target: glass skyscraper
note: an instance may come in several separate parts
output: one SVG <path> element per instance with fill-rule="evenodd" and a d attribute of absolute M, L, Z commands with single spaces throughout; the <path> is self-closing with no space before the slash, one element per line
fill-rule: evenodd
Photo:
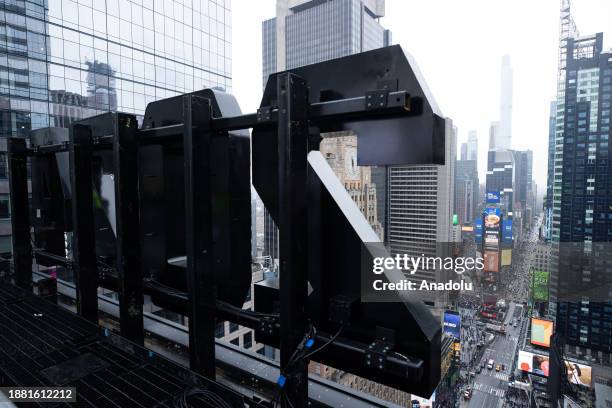
<path fill-rule="evenodd" d="M 6 159 L 6 137 L 28 135 L 29 130 L 50 126 L 67 127 L 76 120 L 110 111 L 120 111 L 142 115 L 148 102 L 208 87 L 221 87 L 231 91 L 231 16 L 229 0 L 0 0 L 0 253 L 10 253 L 10 232 Z"/>

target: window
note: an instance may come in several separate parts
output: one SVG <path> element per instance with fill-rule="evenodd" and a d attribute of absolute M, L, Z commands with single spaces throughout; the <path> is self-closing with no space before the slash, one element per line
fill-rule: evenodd
<path fill-rule="evenodd" d="M 234 339 L 229 342 L 234 345 L 239 346 L 239 339 L 238 337 Z"/>
<path fill-rule="evenodd" d="M 231 322 L 230 323 L 230 328 L 229 326 L 230 332 L 230 333 L 234 333 L 235 332 L 238 330 L 239 326 L 237 323 Z"/>

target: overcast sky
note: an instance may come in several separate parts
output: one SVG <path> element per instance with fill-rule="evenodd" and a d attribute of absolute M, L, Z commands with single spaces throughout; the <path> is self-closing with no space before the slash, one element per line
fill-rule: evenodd
<path fill-rule="evenodd" d="M 479 171 L 483 183 L 490 121 L 499 120 L 499 101 L 501 56 L 506 53 L 511 56 L 514 80 L 512 147 L 516 149 L 532 149 L 534 153 L 534 174 L 540 195 L 545 188 L 549 103 L 555 97 L 557 61 L 559 0 L 386 0 L 386 16 L 381 19 L 381 24 L 392 31 L 393 43 L 400 45 L 414 56 L 443 114 L 451 118 L 459 129 L 458 146 L 467 139 L 467 131 L 477 130 L 479 142 Z M 261 21 L 275 16 L 275 0 L 232 0 L 233 26 L 233 90 L 244 112 L 252 112 L 258 107 L 261 96 Z M 604 31 L 604 48 L 612 48 L 612 0 L 572 0 L 572 13 L 581 35 Z"/>

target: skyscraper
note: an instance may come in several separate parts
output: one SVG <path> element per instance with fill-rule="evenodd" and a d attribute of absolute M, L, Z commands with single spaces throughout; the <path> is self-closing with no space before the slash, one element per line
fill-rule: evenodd
<path fill-rule="evenodd" d="M 478 212 L 479 192 L 479 179 L 477 169 L 477 164 L 476 160 L 459 160 L 456 162 L 455 177 L 455 192 L 454 213 L 458 216 L 460 224 L 468 223 L 472 223 L 476 217 Z"/>
<path fill-rule="evenodd" d="M 489 151 L 494 150 L 499 147 L 498 146 L 500 135 L 500 122 L 498 121 L 493 121 L 495 122 L 491 122 L 489 130 L 489 145 L 488 149 Z"/>
<path fill-rule="evenodd" d="M 544 218 L 543 235 L 545 240 L 550 241 L 552 234 L 553 202 L 553 183 L 554 179 L 555 145 L 556 117 L 556 101 L 551 101 L 549 114 L 548 147 L 547 179 L 547 185 L 546 194 L 544 202 Z"/>
<path fill-rule="evenodd" d="M 477 163 L 478 155 L 478 141 L 477 134 L 476 130 L 470 130 L 468 133 L 467 151 L 467 155 L 466 160 L 475 160 Z"/>
<path fill-rule="evenodd" d="M 612 152 L 609 148 L 609 141 L 612 136 L 610 129 L 610 117 L 612 113 L 612 50 L 603 52 L 603 33 L 581 37 L 571 37 L 566 40 L 565 84 L 557 102 L 557 119 L 562 114 L 562 121 L 557 120 L 557 130 L 562 130 L 556 137 L 553 201 L 552 260 L 557 261 L 555 294 L 566 293 L 568 289 L 597 287 L 608 283 L 612 264 L 612 252 L 609 245 L 612 240 L 612 219 L 610 215 L 612 167 L 608 165 L 612 159 Z M 604 302 L 600 299 L 581 298 L 571 302 L 558 302 L 556 312 L 557 330 L 571 347 L 570 351 L 580 355 L 589 354 L 609 362 L 612 349 L 612 302 Z M 568 280 L 568 272 L 572 272 L 572 281 Z"/>
<path fill-rule="evenodd" d="M 460 151 L 460 160 L 467 160 L 468 154 L 468 143 L 465 142 L 461 144 Z"/>
<path fill-rule="evenodd" d="M 450 158 L 444 166 L 434 165 L 423 165 L 393 166 L 389 168 L 387 231 L 388 240 L 392 255 L 405 253 L 414 256 L 447 256 L 444 244 L 451 242 L 451 230 L 453 215 L 455 192 L 455 166 L 456 160 L 451 159 L 456 157 L 456 129 L 452 124 L 452 120 L 446 118 L 445 158 Z M 420 270 L 410 278 L 421 280 L 437 281 L 437 271 Z"/>
<path fill-rule="evenodd" d="M 500 107 L 500 127 L 499 138 L 495 144 L 497 149 L 511 149 L 512 125 L 512 110 L 513 88 L 513 73 L 511 65 L 511 60 L 509 55 L 505 55 L 502 57 L 501 78 Z"/>
<path fill-rule="evenodd" d="M 28 135 L 29 130 L 51 126 L 67 127 L 76 120 L 109 111 L 117 110 L 142 115 L 147 103 L 182 93 L 213 86 L 231 88 L 231 12 L 223 1 L 199 0 L 167 1 L 163 2 L 122 0 L 78 2 L 70 0 L 22 0 L 3 3 L 0 22 L 5 39 L 1 42 L 0 67 L 6 77 L 0 90 L 0 210 L 8 203 L 8 186 L 6 164 L 6 137 Z M 0 253 L 10 252 L 10 225 L 7 206 L 0 227 Z"/>
<path fill-rule="evenodd" d="M 379 24 L 378 19 L 384 15 L 385 1 L 375 0 L 341 0 L 329 1 L 307 0 L 276 0 L 276 17 L 262 22 L 262 80 L 264 88 L 270 74 L 275 72 L 315 63 L 386 46 L 391 44 L 391 33 Z M 264 254 L 278 259 L 278 230 L 270 214 L 266 210 L 264 226 Z M 385 168 L 372 168 L 372 179 L 376 184 L 378 198 L 385 198 L 385 184 L 379 185 L 385 178 Z M 384 209 L 384 205 L 380 208 L 379 213 Z"/>

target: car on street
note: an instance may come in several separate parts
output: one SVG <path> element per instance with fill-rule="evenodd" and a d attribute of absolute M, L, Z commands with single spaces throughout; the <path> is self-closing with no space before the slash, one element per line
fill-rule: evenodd
<path fill-rule="evenodd" d="M 494 361 L 493 359 L 489 359 L 487 366 L 487 369 L 492 370 L 494 365 Z"/>
<path fill-rule="evenodd" d="M 466 400 L 470 399 L 472 395 L 472 390 L 469 386 L 464 392 L 463 395 Z"/>
<path fill-rule="evenodd" d="M 501 371 L 502 367 L 502 365 L 498 363 L 495 368 L 495 369 L 497 372 Z"/>

